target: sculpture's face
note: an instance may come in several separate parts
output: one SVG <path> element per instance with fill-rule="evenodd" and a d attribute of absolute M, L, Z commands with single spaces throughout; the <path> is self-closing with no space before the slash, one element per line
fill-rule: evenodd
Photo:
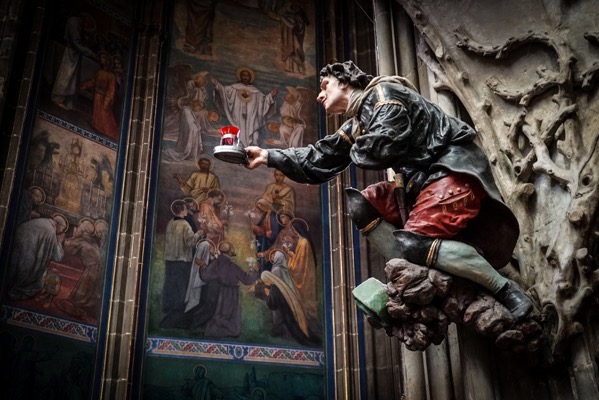
<path fill-rule="evenodd" d="M 351 90 L 348 84 L 339 82 L 337 78 L 331 76 L 327 76 L 322 78 L 320 86 L 321 91 L 317 97 L 317 101 L 322 104 L 327 114 L 340 114 L 346 112 L 349 101 L 349 97 Z"/>

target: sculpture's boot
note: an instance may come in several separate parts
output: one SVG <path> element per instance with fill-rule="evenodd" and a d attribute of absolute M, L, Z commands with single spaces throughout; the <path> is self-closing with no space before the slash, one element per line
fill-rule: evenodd
<path fill-rule="evenodd" d="M 504 287 L 497 292 L 494 296 L 500 302 L 510 311 L 516 322 L 517 322 L 525 317 L 532 311 L 533 307 L 532 303 L 525 293 L 522 290 L 515 282 L 508 280 Z"/>
<path fill-rule="evenodd" d="M 529 314 L 533 307 L 532 302 L 517 284 L 501 275 L 477 252 L 475 248 L 465 243 L 453 240 L 437 239 L 404 230 L 398 230 L 393 232 L 398 244 L 399 251 L 405 259 L 411 262 L 440 270 L 472 281 L 481 285 L 491 292 L 495 298 L 509 310 L 516 322 Z"/>

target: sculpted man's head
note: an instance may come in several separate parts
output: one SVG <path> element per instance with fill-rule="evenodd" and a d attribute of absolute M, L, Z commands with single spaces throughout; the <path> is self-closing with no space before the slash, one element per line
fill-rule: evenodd
<path fill-rule="evenodd" d="M 346 112 L 348 108 L 351 93 L 356 89 L 363 90 L 374 77 L 363 72 L 351 61 L 329 64 L 320 71 L 321 80 L 319 85 L 321 90 L 316 100 L 323 105 L 323 107 L 328 114 L 341 114 Z"/>
<path fill-rule="evenodd" d="M 362 71 L 351 61 L 346 61 L 342 63 L 331 63 L 322 68 L 319 74 L 321 81 L 326 77 L 334 77 L 341 83 L 348 84 L 354 88 L 365 89 L 373 78 L 373 76 L 367 74 Z"/>

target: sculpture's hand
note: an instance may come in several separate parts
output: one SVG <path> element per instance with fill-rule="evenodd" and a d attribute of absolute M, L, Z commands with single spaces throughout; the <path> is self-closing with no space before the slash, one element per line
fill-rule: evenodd
<path fill-rule="evenodd" d="M 259 147 L 255 146 L 249 146 L 245 148 L 248 160 L 248 164 L 244 165 L 249 169 L 254 169 L 262 165 L 267 165 L 268 159 L 268 151 Z"/>

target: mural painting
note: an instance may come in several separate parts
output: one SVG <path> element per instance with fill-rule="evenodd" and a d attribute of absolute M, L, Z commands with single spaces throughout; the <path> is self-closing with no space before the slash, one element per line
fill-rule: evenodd
<path fill-rule="evenodd" d="M 114 205 L 115 186 L 118 181 L 117 160 L 124 115 L 127 68 L 130 51 L 132 6 L 119 7 L 103 2 L 81 2 L 74 4 L 58 1 L 47 12 L 48 37 L 43 46 L 42 66 L 37 75 L 34 106 L 31 112 L 29 131 L 25 133 L 22 175 L 15 194 L 17 198 L 11 233 L 7 235 L 2 254 L 2 311 L 0 315 L 0 334 L 5 338 L 2 361 L 3 370 L 16 373 L 12 378 L 8 375 L 11 398 L 89 398 L 92 393 L 92 377 L 97 364 L 98 331 L 101 325 L 105 275 L 113 267 L 108 251 Z"/>
<path fill-rule="evenodd" d="M 0 351 L 3 363 L 11 367 L 3 370 L 0 378 L 4 394 L 10 399 L 47 399 L 51 400 L 68 399 L 81 399 L 88 398 L 92 385 L 92 377 L 94 365 L 94 350 L 78 341 L 60 342 L 50 336 L 13 328 L 9 329 L 0 328 Z"/>
<path fill-rule="evenodd" d="M 25 189 L 22 194 L 5 281 L 6 304 L 60 317 L 71 318 L 96 327 L 100 309 L 104 266 L 106 257 L 106 247 L 112 203 L 115 157 L 115 151 L 39 117 L 34 126 L 29 155 Z"/>
<path fill-rule="evenodd" d="M 265 168 L 251 172 L 242 166 L 214 159 L 213 148 L 220 144 L 221 127 L 236 126 L 241 144 L 283 148 L 306 145 L 318 139 L 318 112 L 316 98 L 318 85 L 315 40 L 315 5 L 310 2 L 282 1 L 181 1 L 175 2 L 169 40 L 170 49 L 166 71 L 160 163 L 152 245 L 151 275 L 148 296 L 146 353 L 143 370 L 143 398 L 204 398 L 193 387 L 200 387 L 217 398 L 287 398 L 297 388 L 296 398 L 325 399 L 326 364 L 324 355 L 323 268 L 320 187 L 292 183 L 278 170 Z M 285 379 L 297 381 L 298 387 L 284 386 Z M 173 379 L 163 379 L 166 365 Z"/>

